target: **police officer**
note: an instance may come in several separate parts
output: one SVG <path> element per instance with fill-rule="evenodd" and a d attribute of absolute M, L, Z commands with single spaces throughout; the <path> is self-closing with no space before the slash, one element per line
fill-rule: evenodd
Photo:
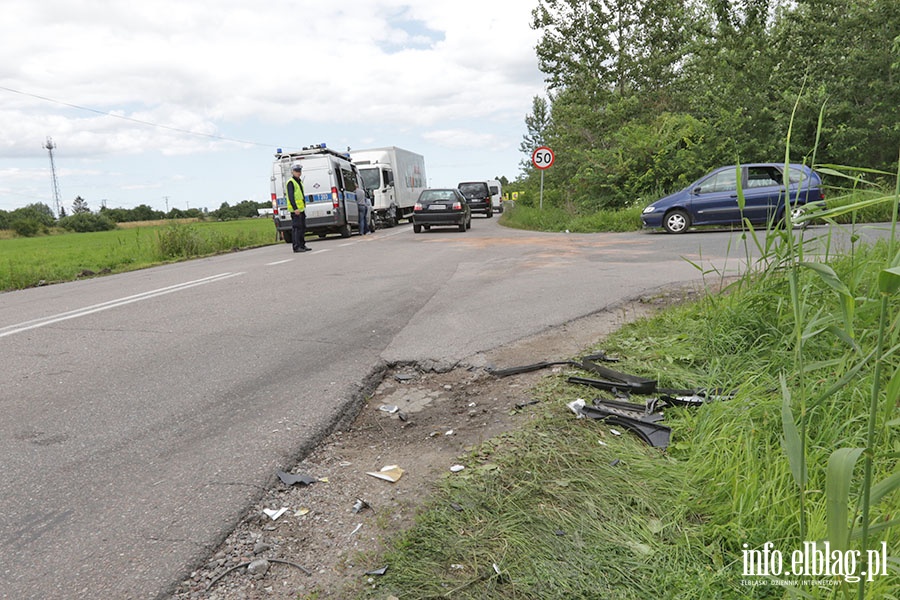
<path fill-rule="evenodd" d="M 305 201 L 305 195 L 301 179 L 302 171 L 302 165 L 297 163 L 292 166 L 292 178 L 287 181 L 285 189 L 288 207 L 291 213 L 292 227 L 292 238 L 293 252 L 304 252 L 313 250 L 306 246 L 305 238 L 306 228 Z"/>

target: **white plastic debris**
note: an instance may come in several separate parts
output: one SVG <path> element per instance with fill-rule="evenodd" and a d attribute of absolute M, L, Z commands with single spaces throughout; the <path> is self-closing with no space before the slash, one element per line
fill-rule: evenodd
<path fill-rule="evenodd" d="M 582 409 L 585 405 L 584 399 L 579 398 L 567 404 L 567 406 L 572 412 L 576 414 L 577 418 L 584 418 L 584 413 L 583 415 Z"/>
<path fill-rule="evenodd" d="M 283 507 L 279 509 L 263 509 L 263 512 L 273 520 L 276 520 L 285 513 L 288 509 L 287 507 Z"/>
<path fill-rule="evenodd" d="M 622 435 L 621 432 L 615 429 L 610 429 L 610 431 L 613 435 L 620 436 Z"/>
<path fill-rule="evenodd" d="M 450 467 L 450 471 L 454 473 L 459 472 L 465 469 L 465 466 L 457 464 Z"/>

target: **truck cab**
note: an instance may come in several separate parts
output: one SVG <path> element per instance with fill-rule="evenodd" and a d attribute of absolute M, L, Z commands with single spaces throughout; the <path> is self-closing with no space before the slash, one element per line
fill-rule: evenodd
<path fill-rule="evenodd" d="M 416 201 L 426 186 L 426 179 L 424 157 L 416 153 L 393 146 L 351 151 L 352 160 L 358 167 L 366 188 L 372 192 L 373 210 L 379 225 L 390 227 L 398 224 L 401 219 L 411 219 Z"/>
<path fill-rule="evenodd" d="M 328 149 L 323 143 L 294 152 L 276 151 L 271 180 L 271 196 L 276 230 L 286 242 L 292 243 L 291 217 L 285 196 L 285 184 L 291 176 L 291 166 L 296 163 L 302 164 L 302 179 L 305 196 L 306 231 L 324 238 L 328 233 L 337 233 L 344 237 L 349 237 L 354 229 L 358 230 L 358 198 L 365 195 L 366 191 L 358 170 L 347 155 Z"/>

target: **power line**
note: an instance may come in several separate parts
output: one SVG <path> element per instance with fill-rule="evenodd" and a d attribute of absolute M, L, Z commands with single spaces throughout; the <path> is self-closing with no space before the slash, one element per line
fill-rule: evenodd
<path fill-rule="evenodd" d="M 232 138 L 188 130 L 159 124 L 112 113 L 92 108 L 73 104 L 47 97 L 2 86 L 0 86 L 1 90 L 38 99 L 63 106 L 123 120 L 139 124 L 181 133 L 224 141 L 260 146 L 270 147 L 278 147 L 278 144 L 268 144 Z"/>

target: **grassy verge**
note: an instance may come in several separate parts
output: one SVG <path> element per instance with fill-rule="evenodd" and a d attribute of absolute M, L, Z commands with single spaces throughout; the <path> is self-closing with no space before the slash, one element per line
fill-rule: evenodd
<path fill-rule="evenodd" d="M 91 274 L 124 272 L 173 261 L 275 243 L 274 227 L 270 219 L 247 219 L 233 221 L 201 223 L 170 223 L 136 226 L 110 231 L 90 233 L 71 233 L 29 238 L 0 239 L 0 291 L 26 288 L 41 284 L 68 281 Z"/>
<path fill-rule="evenodd" d="M 602 231 L 621 232 L 641 229 L 640 213 L 643 207 L 638 207 L 617 211 L 601 211 L 584 215 L 556 207 L 546 206 L 542 209 L 519 204 L 508 208 L 501 218 L 501 223 L 506 226 L 519 229 L 540 231 L 586 233 Z"/>
<path fill-rule="evenodd" d="M 602 422 L 576 419 L 566 405 L 578 397 L 588 400 L 608 394 L 566 382 L 566 375 L 548 378 L 539 391 L 541 416 L 520 432 L 494 440 L 466 457 L 466 472 L 446 477 L 412 529 L 395 538 L 386 556 L 366 559 L 369 564 L 390 566 L 360 598 L 544 599 L 549 598 L 895 598 L 900 585 L 897 558 L 900 554 L 900 444 L 898 412 L 900 351 L 900 255 L 896 241 L 856 247 L 823 263 L 808 263 L 797 241 L 798 232 L 782 232 L 759 268 L 723 293 L 627 326 L 595 348 L 622 358 L 616 369 L 657 379 L 662 387 L 734 390 L 734 397 L 691 408 L 666 408 L 666 424 L 673 428 L 673 441 L 666 453 L 642 445 L 628 434 L 617 436 Z M 772 558 L 768 577 L 759 566 L 748 574 L 745 559 L 768 544 L 780 553 L 780 570 Z M 802 574 L 789 574 L 796 551 L 812 559 Z M 890 565 L 864 564 L 870 552 L 885 549 Z M 828 552 L 828 576 L 813 552 Z M 868 569 L 873 575 L 854 580 Z"/>

